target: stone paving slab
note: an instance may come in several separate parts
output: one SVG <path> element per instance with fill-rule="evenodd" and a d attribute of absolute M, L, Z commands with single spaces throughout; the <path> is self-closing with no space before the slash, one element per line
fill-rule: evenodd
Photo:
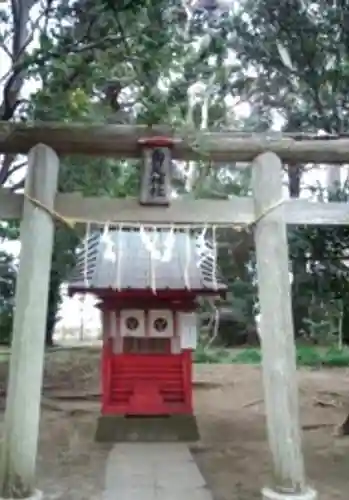
<path fill-rule="evenodd" d="M 191 454 L 187 445 L 180 443 L 163 443 L 159 444 L 147 443 L 120 443 L 114 445 L 107 460 L 105 492 L 103 500 L 207 500 L 214 500 Z"/>

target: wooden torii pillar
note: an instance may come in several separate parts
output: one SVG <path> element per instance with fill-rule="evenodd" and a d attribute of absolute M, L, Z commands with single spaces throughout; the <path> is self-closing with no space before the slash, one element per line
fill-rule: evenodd
<path fill-rule="evenodd" d="M 41 493 L 35 489 L 35 471 L 39 430 L 40 406 L 44 358 L 44 350 L 49 282 L 54 232 L 54 222 L 48 212 L 53 209 L 58 180 L 59 162 L 57 155 L 52 149 L 42 144 L 37 144 L 29 153 L 20 235 L 21 239 L 20 264 L 16 287 L 16 303 L 13 328 L 12 351 L 11 355 L 3 441 L 1 445 L 0 498 L 28 498 L 38 500 L 42 498 Z"/>
<path fill-rule="evenodd" d="M 294 330 L 291 303 L 291 288 L 289 276 L 289 267 L 287 230 L 282 208 L 283 192 L 282 183 L 283 173 L 281 160 L 273 153 L 264 153 L 256 158 L 253 165 L 252 178 L 256 223 L 254 234 L 255 238 L 260 309 L 260 333 L 262 349 L 262 363 L 265 403 L 269 445 L 273 462 L 274 484 L 262 490 L 263 500 L 314 500 L 318 497 L 316 491 L 308 487 L 306 483 L 301 445 L 301 431 L 300 427 Z M 278 206 L 278 210 L 272 210 Z"/>

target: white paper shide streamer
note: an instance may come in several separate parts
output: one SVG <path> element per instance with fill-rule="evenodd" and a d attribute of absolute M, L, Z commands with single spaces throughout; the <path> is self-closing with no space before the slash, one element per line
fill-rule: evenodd
<path fill-rule="evenodd" d="M 187 226 L 184 230 L 182 225 L 181 233 L 184 238 L 184 248 L 182 248 L 183 275 L 185 288 L 191 291 L 190 272 L 193 257 L 195 261 L 193 264 L 202 269 L 206 268 L 207 278 L 211 281 L 212 287 L 216 290 L 218 289 L 217 274 L 217 237 L 216 233 L 217 227 L 213 225 L 211 237 L 207 238 L 208 226 Z M 149 271 L 150 285 L 153 292 L 156 293 L 157 287 L 157 264 L 170 262 L 173 258 L 176 239 L 176 228 L 174 224 L 164 227 L 160 227 L 152 225 L 136 225 L 142 243 L 149 256 Z M 113 288 L 119 291 L 122 289 L 122 262 L 125 252 L 125 229 L 124 224 L 120 223 L 116 228 L 110 229 L 109 223 L 105 224 L 102 236 L 103 248 L 103 258 L 114 264 Z M 192 247 L 193 239 L 192 230 L 199 231 L 195 244 L 196 248 L 194 257 Z M 87 282 L 87 250 L 85 252 L 85 282 Z M 88 236 L 86 239 L 86 245 L 88 245 Z"/>
<path fill-rule="evenodd" d="M 115 259 L 114 244 L 110 235 L 109 224 L 110 223 L 106 223 L 103 229 L 102 240 L 104 248 L 104 258 L 110 261 L 115 261 Z"/>
<path fill-rule="evenodd" d="M 186 227 L 185 236 L 185 259 L 184 276 L 184 280 L 186 289 L 190 290 L 191 289 L 190 278 L 189 271 L 190 273 L 191 255 L 191 242 L 190 229 L 190 225 L 187 229 Z"/>
<path fill-rule="evenodd" d="M 218 289 L 217 276 L 217 240 L 216 231 L 217 227 L 213 225 L 212 232 L 212 244 L 210 245 L 206 236 L 208 227 L 206 225 L 201 231 L 196 240 L 197 264 L 198 269 L 203 267 L 207 261 L 212 262 L 210 278 L 214 289 Z"/>
<path fill-rule="evenodd" d="M 99 272 L 98 281 L 102 283 L 109 279 L 110 268 L 112 269 L 112 273 L 118 273 L 118 268 L 115 264 L 117 259 L 119 257 L 115 249 L 115 244 L 112 236 L 114 232 L 110 227 L 110 223 L 108 222 L 104 224 L 102 235 L 101 239 L 103 251 L 103 259 L 110 262 L 110 266 L 103 267 L 103 270 Z M 115 289 L 115 281 L 117 281 L 117 278 L 113 280 L 112 285 Z M 107 272 L 108 276 L 104 276 Z M 102 273 L 102 275 L 99 274 Z"/>
<path fill-rule="evenodd" d="M 175 240 L 174 233 L 174 228 L 172 225 L 169 230 L 165 232 L 160 232 L 156 226 L 146 229 L 143 225 L 140 228 L 140 236 L 143 244 L 150 256 L 150 267 L 151 287 L 153 292 L 156 293 L 156 262 L 168 262 L 172 259 Z M 158 248 L 160 247 L 159 241 L 162 240 L 162 249 Z M 162 238 L 159 238 L 161 234 Z"/>
<path fill-rule="evenodd" d="M 174 227 L 172 226 L 166 232 L 166 237 L 163 244 L 164 248 L 162 252 L 158 247 L 157 249 L 160 233 L 154 225 L 151 230 L 147 229 L 146 230 L 144 226 L 140 226 L 140 235 L 143 243 L 145 247 L 151 255 L 153 259 L 162 262 L 169 262 L 172 258 L 175 239 L 174 236 Z M 163 236 L 165 233 L 162 233 Z"/>
<path fill-rule="evenodd" d="M 121 269 L 123 253 L 123 235 L 124 237 L 123 228 L 123 224 L 118 225 L 117 234 L 117 254 L 116 273 L 115 288 L 119 291 L 121 291 Z"/>
<path fill-rule="evenodd" d="M 156 259 L 158 258 L 157 251 L 158 236 L 159 236 L 158 232 L 155 226 L 152 229 L 152 243 L 154 251 L 150 253 L 150 276 L 151 288 L 154 294 L 156 294 L 156 271 L 155 267 L 156 263 Z"/>
<path fill-rule="evenodd" d="M 90 222 L 87 222 L 84 243 L 84 285 L 87 289 L 88 285 L 88 259 L 89 243 L 91 228 Z"/>

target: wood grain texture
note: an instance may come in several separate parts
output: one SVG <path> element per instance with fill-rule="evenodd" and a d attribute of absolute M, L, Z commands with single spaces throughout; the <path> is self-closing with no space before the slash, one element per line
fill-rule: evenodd
<path fill-rule="evenodd" d="M 201 132 L 197 135 L 185 129 L 175 131 L 161 125 L 154 127 L 103 124 L 91 125 L 87 124 L 37 123 L 16 123 L 0 122 L 0 153 L 20 153 L 25 154 L 38 143 L 43 143 L 55 150 L 60 155 L 71 155 L 80 154 L 94 156 L 111 156 L 121 158 L 139 158 L 142 154 L 142 150 L 139 144 L 139 139 L 146 137 L 159 136 L 166 136 L 174 138 L 173 157 L 179 159 L 203 159 L 227 162 L 249 162 L 265 151 L 271 151 L 277 154 L 283 162 L 316 163 L 326 163 L 333 164 L 349 162 L 349 139 L 345 138 L 321 140 L 317 139 L 301 140 L 288 136 L 282 138 L 264 134 L 239 135 L 232 131 L 216 132 Z"/>
<path fill-rule="evenodd" d="M 276 204 L 282 195 L 282 165 L 278 157 L 272 153 L 265 153 L 255 160 L 252 179 L 256 214 L 261 216 L 255 228 L 255 236 L 260 312 L 260 334 L 262 345 L 262 358 L 264 391 L 269 444 L 273 460 L 275 483 L 272 487 L 278 489 L 287 488 L 293 493 L 303 492 L 305 485 L 305 480 L 300 431 L 295 345 L 291 303 L 291 287 L 290 283 L 287 235 L 283 209 L 268 213 L 268 208 Z"/>
<path fill-rule="evenodd" d="M 16 304 L 13 328 L 13 334 L 9 381 L 2 449 L 2 467 L 0 477 L 0 495 L 4 497 L 14 497 L 14 491 L 20 490 L 24 497 L 28 496 L 35 490 L 35 469 L 39 429 L 40 407 L 46 325 L 46 319 L 52 249 L 54 232 L 54 221 L 48 213 L 37 207 L 27 200 L 23 200 L 20 264 L 16 287 Z M 59 165 L 59 161 L 55 152 L 46 146 L 38 144 L 30 151 L 28 161 L 28 173 L 24 191 L 31 197 L 36 199 L 49 208 L 53 208 L 57 185 Z"/>
<path fill-rule="evenodd" d="M 144 206 L 140 205 L 139 200 L 134 198 L 116 199 L 101 197 L 84 198 L 79 192 L 69 194 L 58 194 L 55 199 L 54 210 L 63 218 L 78 222 L 118 223 L 143 224 L 163 224 L 202 225 L 206 224 L 221 225 L 251 225 L 256 219 L 253 199 L 246 197 L 233 197 L 228 200 L 212 200 L 208 199 L 186 200 L 174 199 L 168 207 Z M 288 199 L 279 204 L 272 210 L 274 214 L 283 213 L 285 222 L 291 225 L 349 225 L 349 204 L 338 202 L 323 203 L 297 199 Z M 0 220 L 20 219 L 23 208 L 23 195 L 11 193 L 7 189 L 0 189 Z"/>

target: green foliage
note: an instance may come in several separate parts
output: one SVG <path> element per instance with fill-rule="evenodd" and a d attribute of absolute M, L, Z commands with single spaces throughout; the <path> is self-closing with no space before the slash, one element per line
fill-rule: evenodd
<path fill-rule="evenodd" d="M 161 122 L 182 126 L 187 116 L 187 90 L 191 84 L 201 80 L 207 81 L 215 73 L 215 69 L 206 64 L 213 54 L 221 57 L 227 52 L 224 43 L 219 43 L 221 30 L 217 29 L 210 37 L 210 43 L 206 48 L 197 50 L 192 44 L 194 33 L 185 42 L 185 18 L 182 4 L 176 1 L 170 2 L 145 2 L 142 9 L 119 8 L 115 11 L 103 1 L 83 3 L 79 0 L 70 5 L 59 6 L 55 13 L 55 22 L 51 31 L 42 32 L 39 38 L 39 45 L 27 60 L 32 76 L 38 76 L 43 83 L 42 89 L 32 96 L 27 109 L 27 116 L 37 120 L 101 122 L 118 122 L 120 107 L 126 114 L 126 120 L 150 125 Z M 137 195 L 139 182 L 138 164 L 131 161 L 120 162 L 113 159 L 102 159 L 73 157 L 63 159 L 58 187 L 62 192 L 80 191 L 83 195 L 120 197 Z M 61 228 L 56 236 L 51 277 L 48 322 L 48 340 L 59 311 L 61 282 L 66 279 L 73 264 L 77 241 L 71 241 L 68 230 Z M 106 91 L 106 85 L 111 81 L 121 86 L 121 93 L 111 100 Z M 224 114 L 224 106 L 215 103 L 214 121 Z M 195 37 L 203 35 L 203 26 L 197 25 L 195 29 Z M 73 256 L 68 265 L 62 262 L 63 253 Z M 223 72 L 220 76 L 220 81 L 225 78 Z M 220 187 L 221 183 L 216 180 L 215 185 Z"/>
<path fill-rule="evenodd" d="M 3 222 L 0 221 L 0 242 L 11 241 L 17 240 L 19 235 L 19 221 Z"/>
<path fill-rule="evenodd" d="M 233 11 L 216 16 L 204 11 L 195 11 L 189 23 L 182 2 L 159 0 L 115 3 L 104 0 L 93 1 L 75 0 L 69 3 L 61 3 L 44 12 L 37 44 L 32 50 L 24 50 L 21 56 L 21 79 L 31 77 L 43 85 L 18 111 L 22 119 L 119 123 L 122 109 L 122 122 L 153 124 L 167 122 L 183 134 L 192 135 L 199 152 L 205 150 L 196 129 L 201 127 L 230 128 L 260 132 L 270 129 L 276 116 L 282 120 L 284 131 L 322 131 L 340 133 L 348 128 L 349 48 L 347 30 L 341 21 L 346 12 L 342 4 L 331 5 L 321 0 L 312 3 L 310 14 L 299 1 L 242 0 Z M 290 247 L 295 277 L 292 288 L 296 333 L 331 342 L 349 331 L 348 271 L 343 261 L 349 235 L 347 227 L 327 228 L 302 227 L 289 230 Z M 228 297 L 219 304 L 234 316 L 234 332 L 242 338 L 244 333 L 255 331 L 255 316 L 258 310 L 252 233 L 246 231 L 222 231 L 219 236 L 219 264 L 228 281 Z M 63 159 L 59 183 L 60 192 L 80 191 L 85 195 L 124 197 L 137 194 L 139 179 L 137 162 L 75 157 Z M 229 164 L 212 169 L 203 152 L 193 190 L 188 193 L 182 179 L 176 185 L 179 195 L 220 199 L 234 195 L 249 195 L 250 169 L 246 168 L 243 174 Z M 49 306 L 48 333 L 52 330 L 59 308 L 60 286 L 74 264 L 75 248 L 81 233 L 72 238 L 68 230 L 60 228 L 56 236 Z M 245 120 L 236 116 L 232 100 L 248 101 L 251 107 L 250 115 Z M 189 103 L 188 89 L 198 83 L 207 89 Z M 222 345 L 230 345 L 232 329 L 228 327 L 219 335 Z M 122 89 L 112 100 L 105 89 L 111 81 Z M 10 21 L 6 9 L 0 8 L 0 15 Z M 347 201 L 347 188 L 340 200 Z M 203 103 L 207 103 L 207 118 Z M 68 263 L 62 257 L 66 252 Z"/>
<path fill-rule="evenodd" d="M 290 254 L 293 262 L 297 264 L 297 274 L 293 289 L 293 298 L 295 303 L 301 306 L 302 317 L 300 321 L 295 321 L 299 326 L 298 334 L 303 332 L 315 340 L 323 343 L 333 342 L 334 338 L 343 337 L 344 341 L 349 340 L 346 326 L 349 316 L 348 302 L 349 296 L 349 268 L 346 263 L 347 259 L 347 250 L 349 243 L 349 226 L 339 226 L 333 227 L 323 226 L 317 227 L 309 226 L 296 228 L 289 231 Z M 348 202 L 348 188 L 346 184 L 341 190 L 331 195 L 333 201 Z"/>
<path fill-rule="evenodd" d="M 322 357 L 322 365 L 332 367 L 349 367 L 349 352 L 348 348 L 341 350 L 334 347 L 330 347 L 325 353 Z"/>
<path fill-rule="evenodd" d="M 297 361 L 298 365 L 303 366 L 317 367 L 320 368 L 321 366 L 334 367 L 349 367 L 349 348 L 339 349 L 333 346 L 328 348 L 320 348 L 304 346 L 299 346 L 297 349 Z"/>
<path fill-rule="evenodd" d="M 323 357 L 320 351 L 314 347 L 308 346 L 301 346 L 297 348 L 297 365 L 302 366 L 321 367 L 323 361 Z"/>
<path fill-rule="evenodd" d="M 11 342 L 13 312 L 15 293 L 16 269 L 13 257 L 5 252 L 0 251 L 0 343 L 7 345 Z"/>
<path fill-rule="evenodd" d="M 333 346 L 327 349 L 314 347 L 310 346 L 298 345 L 296 353 L 298 366 L 317 368 L 326 367 L 349 367 L 349 348 L 339 349 Z M 194 353 L 194 362 L 200 364 L 244 364 L 259 365 L 262 360 L 262 354 L 260 348 L 248 348 L 240 350 L 210 349 L 205 349 L 200 345 Z"/>
<path fill-rule="evenodd" d="M 304 2 L 289 0 L 280 3 L 273 0 L 243 0 L 239 5 L 231 22 L 231 38 L 235 44 L 236 62 L 235 71 L 231 73 L 229 82 L 233 96 L 248 99 L 253 111 L 245 124 L 254 130 L 271 127 L 270 117 L 277 118 L 285 132 L 324 132 L 341 134 L 348 128 L 349 120 L 347 91 L 349 50 L 347 31 L 340 20 L 347 17 L 347 6 L 342 3 L 330 4 L 319 0 L 305 6 Z M 349 341 L 348 285 L 349 281 L 346 251 L 348 247 L 348 226 L 326 227 L 295 227 L 289 230 L 289 237 L 293 276 L 292 292 L 294 319 L 297 336 L 307 336 L 321 342 Z M 314 185 L 311 190 L 313 196 L 348 203 L 348 185 L 342 189 L 330 195 Z M 289 186 L 293 196 L 299 196 L 300 182 L 297 190 Z M 302 165 L 292 165 L 302 174 L 306 167 Z"/>
<path fill-rule="evenodd" d="M 201 364 L 220 364 L 229 363 L 231 360 L 231 356 L 228 350 L 222 349 L 209 349 L 199 345 L 197 349 L 195 350 L 193 358 L 194 363 Z"/>
<path fill-rule="evenodd" d="M 248 348 L 243 350 L 239 352 L 233 357 L 232 361 L 233 363 L 242 364 L 259 364 L 261 361 L 261 353 L 259 349 L 252 348 Z"/>
<path fill-rule="evenodd" d="M 55 232 L 54 245 L 51 270 L 50 275 L 50 284 L 48 300 L 48 310 L 46 328 L 46 345 L 51 347 L 53 343 L 52 338 L 54 327 L 59 317 L 59 312 L 62 300 L 61 291 L 61 287 L 64 280 L 67 279 L 75 263 L 75 250 L 79 242 L 79 237 L 74 231 L 61 225 L 57 225 Z"/>
<path fill-rule="evenodd" d="M 253 239 L 251 233 L 246 230 L 235 230 L 231 228 L 220 228 L 216 233 L 218 249 L 218 261 L 220 270 L 227 283 L 228 289 L 225 300 L 221 299 L 216 303 L 221 312 L 217 343 L 226 347 L 246 342 L 246 336 L 250 337 L 255 329 L 255 317 L 257 305 L 257 293 L 255 280 Z M 237 196 L 245 196 L 249 194 L 250 178 L 251 173 L 249 167 L 241 172 L 231 172 L 231 175 L 224 177 L 224 172 L 217 169 L 208 176 L 200 187 L 200 191 L 196 193 L 199 197 L 212 198 L 227 198 L 232 195 Z"/>
<path fill-rule="evenodd" d="M 280 3 L 275 0 L 245 0 L 239 4 L 240 13 L 234 16 L 234 30 L 237 56 L 242 68 L 253 67 L 257 70 L 254 77 L 249 76 L 243 91 L 247 93 L 253 87 L 253 100 L 262 111 L 269 114 L 271 109 L 276 110 L 284 117 L 289 130 L 296 132 L 301 130 L 312 131 L 322 130 L 339 133 L 347 128 L 348 116 L 346 103 L 348 98 L 347 94 L 348 74 L 347 66 L 348 54 L 347 32 L 340 20 L 347 15 L 347 7 L 341 3 L 334 5 L 319 0 L 304 8 L 304 2 L 290 0 Z"/>
<path fill-rule="evenodd" d="M 127 24 L 126 19 L 117 19 L 108 12 L 103 9 L 103 4 L 89 4 L 88 10 L 83 12 L 76 9 L 78 2 L 70 10 L 60 11 L 65 18 L 70 18 L 71 29 L 57 27 L 54 37 L 42 34 L 38 49 L 33 55 L 33 61 L 45 60 L 45 65 L 37 64 L 36 69 L 45 85 L 32 97 L 28 111 L 28 115 L 40 120 L 67 121 L 99 121 L 99 115 L 105 122 L 105 117 L 113 113 L 110 103 L 104 101 L 103 87 L 110 79 L 119 78 L 128 80 L 125 85 L 138 82 L 134 78 L 138 68 L 130 68 L 124 58 L 127 51 L 126 43 L 133 43 L 140 38 L 132 51 L 137 57 L 137 51 L 144 51 L 143 40 L 147 32 L 136 33 L 134 27 L 138 24 L 133 22 Z M 136 193 L 138 186 L 137 164 L 101 158 L 65 157 L 62 162 L 60 171 L 59 188 L 61 192 L 79 191 L 86 196 L 101 196 L 122 197 Z M 68 278 L 75 261 L 75 250 L 83 233 L 74 234 L 71 230 L 60 226 L 56 232 L 52 263 L 47 324 L 47 343 L 52 345 L 52 332 L 59 315 L 62 282 Z M 79 50 L 73 44 L 76 30 L 84 32 L 85 28 L 90 30 Z M 157 60 L 148 53 L 145 60 L 158 64 Z M 127 15 L 129 19 L 137 17 L 135 13 L 128 11 Z M 98 11 L 99 15 L 97 28 L 95 15 Z M 121 61 L 115 70 L 114 61 Z M 116 38 L 121 42 L 121 46 L 115 44 Z M 100 34 L 104 29 L 104 42 Z M 158 44 L 153 50 L 161 50 Z M 154 43 L 150 37 L 148 44 Z M 127 42 L 122 38 L 127 36 Z"/>
<path fill-rule="evenodd" d="M 11 341 L 12 333 L 13 312 L 15 295 L 15 289 L 17 269 L 13 255 L 2 249 L 6 243 L 12 240 L 16 240 L 18 236 L 18 223 L 16 222 L 8 223 L 0 222 L 0 344 L 8 345 Z"/>

